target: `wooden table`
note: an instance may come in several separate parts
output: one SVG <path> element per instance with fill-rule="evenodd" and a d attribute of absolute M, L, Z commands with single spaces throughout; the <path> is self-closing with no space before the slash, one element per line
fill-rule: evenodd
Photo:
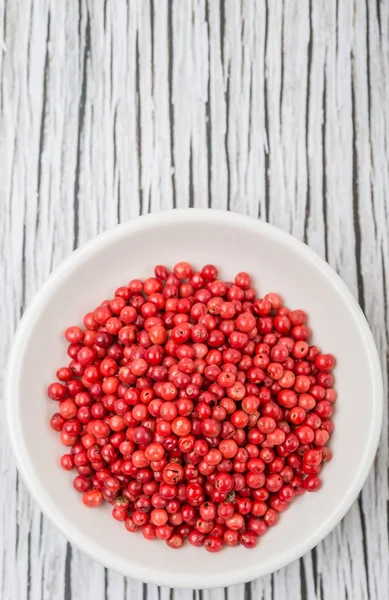
<path fill-rule="evenodd" d="M 77 246 L 116 223 L 152 211 L 175 207 L 210 207 L 236 211 L 264 219 L 304 240 L 338 271 L 358 299 L 372 327 L 387 382 L 389 248 L 389 3 L 382 0 L 208 0 L 110 0 L 0 0 L 0 29 L 2 33 L 0 121 L 0 238 L 2 295 L 0 349 L 4 366 L 13 334 L 26 305 L 54 267 Z M 105 569 L 72 546 L 38 510 L 16 472 L 1 413 L 0 558 L 0 596 L 2 600 L 120 600 L 124 599 L 295 600 L 388 599 L 388 433 L 387 414 L 375 464 L 364 489 L 344 520 L 316 549 L 280 572 L 246 585 L 204 592 L 175 591 L 130 580 Z"/>

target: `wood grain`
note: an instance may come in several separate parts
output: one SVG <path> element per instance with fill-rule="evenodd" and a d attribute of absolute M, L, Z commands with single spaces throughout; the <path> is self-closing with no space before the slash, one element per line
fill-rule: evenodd
<path fill-rule="evenodd" d="M 0 140 L 0 262 L 2 294 L 0 349 L 2 375 L 15 328 L 26 305 L 54 267 L 77 246 L 116 223 L 151 211 L 190 206 L 229 209 L 265 219 L 308 243 L 338 271 L 358 299 L 374 332 L 387 386 L 389 319 L 389 4 L 381 0 L 147 0 L 66 0 L 0 0 L 1 55 Z M 389 596 L 388 565 L 388 422 L 385 410 L 383 433 L 375 464 L 362 493 L 340 525 L 309 554 L 277 573 L 248 584 L 210 591 L 170 590 L 133 581 L 107 570 L 70 545 L 40 513 L 18 477 L 0 413 L 0 599 L 5 600 L 251 600 L 286 600 L 298 598 L 313 600 L 386 600 Z"/>

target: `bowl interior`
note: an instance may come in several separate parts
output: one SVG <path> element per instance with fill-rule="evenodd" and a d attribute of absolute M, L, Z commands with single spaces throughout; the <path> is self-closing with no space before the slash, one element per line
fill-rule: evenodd
<path fill-rule="evenodd" d="M 195 211 L 163 214 L 123 225 L 103 236 L 76 254 L 56 272 L 27 315 L 19 334 L 11 363 L 12 399 L 8 398 L 11 433 L 20 467 L 28 486 L 46 513 L 75 544 L 110 567 L 125 574 L 153 583 L 181 587 L 204 587 L 230 584 L 251 579 L 280 567 L 296 558 L 316 544 L 345 513 L 362 484 L 374 454 L 380 415 L 380 379 L 374 344 L 361 312 L 342 283 L 327 266 L 304 246 L 285 234 L 266 225 L 236 215 Z M 230 279 L 239 271 L 244 270 L 252 274 L 259 295 L 275 290 L 282 295 L 288 307 L 307 309 L 315 341 L 324 350 L 335 354 L 338 361 L 335 374 L 338 394 L 335 418 L 336 429 L 331 442 L 334 458 L 322 471 L 324 484 L 319 493 L 305 495 L 294 502 L 275 528 L 269 531 L 254 550 L 231 548 L 214 555 L 187 545 L 179 552 L 170 549 L 162 542 L 147 542 L 140 534 L 132 535 L 111 518 L 109 506 L 93 510 L 84 507 L 72 486 L 72 476 L 59 468 L 58 461 L 64 449 L 47 422 L 57 406 L 46 397 L 45 392 L 58 367 L 67 364 L 66 345 L 61 334 L 69 324 L 81 324 L 83 315 L 106 298 L 111 298 L 115 289 L 132 278 L 150 275 L 156 263 L 172 266 L 179 260 L 188 260 L 198 267 L 211 262 L 217 265 L 223 278 Z"/>

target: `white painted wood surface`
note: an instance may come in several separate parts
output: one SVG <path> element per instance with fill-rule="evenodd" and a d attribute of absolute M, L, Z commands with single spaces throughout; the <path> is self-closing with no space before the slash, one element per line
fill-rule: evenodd
<path fill-rule="evenodd" d="M 264 219 L 300 237 L 335 267 L 356 295 L 373 329 L 387 384 L 389 317 L 389 2 L 381 0 L 117 0 L 0 0 L 0 76 L 0 263 L 2 288 L 0 349 L 2 373 L 13 334 L 23 310 L 52 269 L 79 244 L 120 221 L 165 208 L 194 206 L 230 209 Z M 71 546 L 40 513 L 17 475 L 0 412 L 0 600 L 169 600 L 250 600 L 341 600 L 388 600 L 388 430 L 387 411 L 377 461 L 361 494 L 341 524 L 311 553 L 279 572 L 246 585 L 204 592 L 174 591 L 129 580 L 107 570 Z"/>

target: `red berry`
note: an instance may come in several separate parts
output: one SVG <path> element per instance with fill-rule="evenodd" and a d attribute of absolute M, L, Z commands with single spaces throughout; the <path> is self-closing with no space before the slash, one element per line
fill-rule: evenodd
<path fill-rule="evenodd" d="M 246 531 L 248 532 L 241 533 L 239 539 L 241 544 L 247 548 L 252 548 L 256 546 L 258 542 L 258 538 L 256 534 L 252 531 Z"/>
<path fill-rule="evenodd" d="M 87 507 L 92 508 L 99 506 L 102 503 L 103 499 L 101 492 L 99 490 L 93 489 L 95 490 L 91 490 L 84 492 L 82 499 L 83 502 Z"/>
<path fill-rule="evenodd" d="M 217 552 L 221 550 L 224 544 L 222 539 L 213 535 L 209 535 L 211 536 L 206 537 L 204 542 L 204 546 L 207 551 L 212 552 Z"/>

